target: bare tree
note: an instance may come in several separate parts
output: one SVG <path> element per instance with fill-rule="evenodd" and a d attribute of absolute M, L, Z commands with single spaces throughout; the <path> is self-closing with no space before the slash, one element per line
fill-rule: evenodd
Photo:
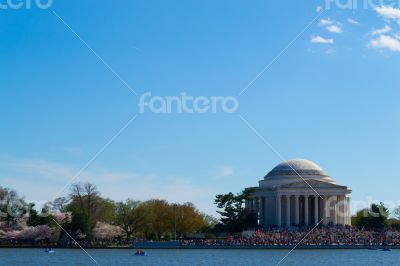
<path fill-rule="evenodd" d="M 87 211 L 88 219 L 91 223 L 92 221 L 92 212 L 95 211 L 96 211 L 96 202 L 99 195 L 99 193 L 96 186 L 93 184 L 89 183 L 85 183 L 83 186 L 84 191 L 86 199 L 87 199 Z"/>
<path fill-rule="evenodd" d="M 66 198 L 64 197 L 60 197 L 51 202 L 47 202 L 44 207 L 45 210 L 49 210 L 55 212 L 59 212 L 61 213 L 66 211 L 66 208 L 69 202 L 70 201 Z"/>

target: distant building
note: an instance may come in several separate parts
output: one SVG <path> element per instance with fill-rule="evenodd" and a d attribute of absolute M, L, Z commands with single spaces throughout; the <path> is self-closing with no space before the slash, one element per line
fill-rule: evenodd
<path fill-rule="evenodd" d="M 351 225 L 350 208 L 350 195 L 352 191 L 346 186 L 337 185 L 335 181 L 314 162 L 302 159 L 295 159 L 281 163 L 271 170 L 263 179 L 259 181 L 259 186 L 254 188 L 255 190 L 250 200 L 246 201 L 246 207 L 258 214 L 258 222 L 261 227 L 277 226 L 280 227 L 289 227 L 295 225 L 315 225 L 319 223 L 325 225 L 332 224 Z"/>

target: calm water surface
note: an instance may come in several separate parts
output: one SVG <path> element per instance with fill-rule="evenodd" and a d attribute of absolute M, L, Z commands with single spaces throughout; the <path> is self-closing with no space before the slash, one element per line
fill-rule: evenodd
<path fill-rule="evenodd" d="M 145 257 L 133 256 L 134 250 L 87 250 L 101 265 L 109 266 L 120 265 L 226 265 L 275 265 L 287 254 L 288 250 L 148 250 L 149 255 Z M 358 265 L 362 266 L 371 265 L 400 265 L 400 250 L 395 250 L 388 252 L 377 250 L 295 250 L 279 265 L 289 265 L 296 266 L 305 265 L 309 266 L 316 265 Z M 0 249 L 0 265 L 31 265 L 35 266 L 56 265 L 96 265 L 84 252 L 80 250 L 58 249 L 52 254 L 45 253 L 42 249 Z"/>

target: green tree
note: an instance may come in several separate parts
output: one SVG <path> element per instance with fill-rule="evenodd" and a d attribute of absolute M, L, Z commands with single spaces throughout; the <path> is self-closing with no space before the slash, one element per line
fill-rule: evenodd
<path fill-rule="evenodd" d="M 88 217 L 86 212 L 75 205 L 71 204 L 67 207 L 68 211 L 72 213 L 72 215 L 71 222 L 65 226 L 66 230 L 76 237 L 79 236 L 84 236 L 84 237 L 88 236 L 90 237 L 92 235 L 91 232 L 90 224 L 88 220 Z"/>
<path fill-rule="evenodd" d="M 125 233 L 127 241 L 131 240 L 131 236 L 136 232 L 138 232 L 143 229 L 144 226 L 148 217 L 146 217 L 146 213 L 141 206 L 142 205 L 140 201 L 136 201 L 129 199 L 124 202 L 118 202 L 115 207 L 115 223 L 123 229 Z"/>
<path fill-rule="evenodd" d="M 2 221 L 9 225 L 14 225 L 19 223 L 23 218 L 29 209 L 29 205 L 21 198 L 18 196 L 17 192 L 11 189 L 7 188 L 0 187 L 0 221 Z"/>
<path fill-rule="evenodd" d="M 251 195 L 254 191 L 254 189 L 245 189 L 240 193 L 236 195 L 231 192 L 227 194 L 223 194 L 217 195 L 215 199 L 215 203 L 219 209 L 223 209 L 221 211 L 217 211 L 221 216 L 220 220 L 223 228 L 225 230 L 232 233 L 241 231 L 250 227 L 256 227 L 256 217 L 248 209 L 244 208 L 244 204 L 245 200 L 249 199 Z"/>
<path fill-rule="evenodd" d="M 102 222 L 111 223 L 114 218 L 115 203 L 112 200 L 101 198 L 96 186 L 90 183 L 80 184 L 82 183 L 72 184 L 70 197 L 71 199 L 70 203 L 66 206 L 66 210 L 72 212 L 71 231 L 78 233 L 84 233 L 90 240 L 92 237 L 92 231 L 98 222 Z"/>
<path fill-rule="evenodd" d="M 214 216 L 203 213 L 202 214 L 202 215 L 205 225 L 203 229 L 204 232 L 206 232 L 213 229 L 219 222 L 220 221 L 216 218 Z"/>
<path fill-rule="evenodd" d="M 176 224 L 177 236 L 184 236 L 191 233 L 200 232 L 204 230 L 208 225 L 203 214 L 199 212 L 193 204 L 188 202 L 183 204 L 172 204 L 173 212 L 174 216 L 172 221 L 174 225 L 176 219 Z"/>
<path fill-rule="evenodd" d="M 389 212 L 387 208 L 385 207 L 383 203 L 379 203 L 381 204 L 371 204 L 370 208 L 368 208 L 358 211 L 354 217 L 353 215 L 352 222 L 353 224 L 358 227 L 364 227 L 370 229 L 380 229 L 384 228 L 388 226 L 388 220 Z"/>
<path fill-rule="evenodd" d="M 56 227 L 58 225 L 54 222 L 55 218 L 56 217 L 54 217 L 48 213 L 42 211 L 42 212 L 40 215 L 35 209 L 35 204 L 31 203 L 29 205 L 29 209 L 28 218 L 26 222 L 28 226 L 32 226 L 47 225 L 52 228 Z"/>
<path fill-rule="evenodd" d="M 154 200 L 149 200 L 143 203 L 143 207 L 142 211 L 146 213 L 145 214 L 149 220 L 149 221 L 144 229 L 144 235 L 149 236 L 155 234 L 157 240 L 159 240 L 168 232 L 173 232 L 173 209 L 167 201 L 156 199 L 152 199 Z"/>
<path fill-rule="evenodd" d="M 396 219 L 389 219 L 389 222 L 388 220 L 390 228 L 394 229 L 398 231 L 400 230 L 400 221 Z"/>

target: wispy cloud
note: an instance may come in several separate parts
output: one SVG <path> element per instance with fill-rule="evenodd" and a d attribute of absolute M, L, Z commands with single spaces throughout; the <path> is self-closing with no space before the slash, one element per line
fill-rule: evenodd
<path fill-rule="evenodd" d="M 319 23 L 320 26 L 326 26 L 334 24 L 334 22 L 329 18 L 325 19 L 321 19 Z"/>
<path fill-rule="evenodd" d="M 334 43 L 334 39 L 332 38 L 326 38 L 319 36 L 313 36 L 311 37 L 311 41 L 312 43 L 321 44 L 332 44 Z"/>
<path fill-rule="evenodd" d="M 219 192 L 211 188 L 196 184 L 191 181 L 196 178 L 180 177 L 168 175 L 162 175 L 151 173 L 124 172 L 105 169 L 97 165 L 93 165 L 82 174 L 76 182 L 91 182 L 97 185 L 103 196 L 118 200 L 123 200 L 129 197 L 140 200 L 145 200 L 153 198 L 161 198 L 173 202 L 192 202 L 203 211 L 205 211 L 210 214 L 214 213 L 213 198 Z M 0 156 L 0 180 L 2 180 L 0 185 L 13 188 L 21 195 L 25 195 L 27 200 L 31 202 L 42 203 L 53 199 L 57 196 L 65 196 L 69 193 L 66 191 L 64 195 L 56 195 L 57 191 L 66 184 L 69 179 L 73 177 L 81 166 L 65 163 L 54 162 L 46 160 L 36 159 L 17 158 L 6 156 Z M 220 173 L 226 175 L 233 174 L 233 167 L 231 170 L 228 166 L 221 169 Z"/>
<path fill-rule="evenodd" d="M 385 27 L 380 29 L 376 29 L 371 32 L 371 34 L 372 36 L 377 35 L 384 34 L 390 32 L 392 30 L 390 26 L 389 25 L 385 25 Z"/>
<path fill-rule="evenodd" d="M 23 180 L 38 180 L 43 183 L 46 182 L 54 184 L 64 183 L 76 175 L 80 168 L 80 165 L 55 162 L 41 159 L 23 159 L 4 156 L 0 156 L 0 170 L 1 174 Z M 139 178 L 141 175 L 134 173 L 130 173 L 111 171 L 102 168 L 98 166 L 95 166 L 82 173 L 77 182 L 82 181 L 88 181 L 92 182 L 101 181 L 113 182 L 118 181 L 125 181 L 131 178 Z M 145 177 L 149 179 L 149 176 Z"/>
<path fill-rule="evenodd" d="M 360 23 L 354 19 L 350 18 L 349 19 L 348 17 L 347 22 L 354 25 L 359 25 Z"/>
<path fill-rule="evenodd" d="M 9 175 L 21 178 L 22 179 L 28 178 L 35 179 L 39 177 L 48 181 L 64 181 L 73 176 L 73 174 L 78 170 L 71 166 L 69 168 L 62 164 L 51 162 L 45 160 L 35 159 L 21 159 L 5 156 L 0 156 L 0 168 L 2 176 Z"/>

